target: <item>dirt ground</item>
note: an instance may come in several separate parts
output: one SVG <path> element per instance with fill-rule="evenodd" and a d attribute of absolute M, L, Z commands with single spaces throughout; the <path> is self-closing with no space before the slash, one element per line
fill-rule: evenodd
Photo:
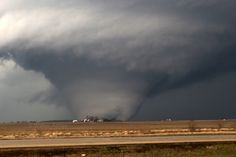
<path fill-rule="evenodd" d="M 0 123 L 0 139 L 23 139 L 42 138 L 46 138 L 81 137 L 102 137 L 125 136 L 148 136 L 171 135 L 175 135 L 198 134 L 236 134 L 236 120 L 216 120 L 212 121 L 168 121 L 146 122 L 104 122 L 96 123 L 92 122 L 86 123 L 80 122 L 76 123 L 68 122 L 28 122 L 6 123 Z"/>

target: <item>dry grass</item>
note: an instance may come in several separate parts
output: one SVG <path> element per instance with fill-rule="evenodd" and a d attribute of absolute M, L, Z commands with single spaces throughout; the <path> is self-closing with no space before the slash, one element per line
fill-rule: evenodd
<path fill-rule="evenodd" d="M 170 121 L 148 122 L 120 122 L 112 123 L 114 122 L 100 123 L 77 123 L 67 122 L 27 123 L 0 123 L 0 139 L 17 139 L 40 138 L 51 138 L 78 137 L 101 137 L 124 136 L 145 136 L 168 135 L 175 135 L 198 134 L 236 134 L 236 120 L 217 120 L 213 121 Z"/>
<path fill-rule="evenodd" d="M 236 157 L 236 143 L 193 143 L 189 144 L 185 143 L 186 144 L 160 144 L 152 145 L 154 144 L 146 145 L 126 145 L 104 146 L 93 146 L 77 147 L 47 148 L 41 149 L 37 148 L 21 149 L 15 149 L 0 151 L 0 157 L 13 157 L 11 156 L 18 157 L 39 157 L 43 156 L 45 157 L 49 156 L 56 157 L 78 157 L 82 156 L 91 157 Z"/>

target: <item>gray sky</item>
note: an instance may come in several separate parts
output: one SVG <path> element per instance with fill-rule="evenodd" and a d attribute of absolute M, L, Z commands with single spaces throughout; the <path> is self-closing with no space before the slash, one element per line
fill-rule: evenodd
<path fill-rule="evenodd" d="M 204 119 L 235 118 L 236 111 L 234 94 L 236 90 L 235 78 L 236 74 L 236 45 L 236 23 L 234 19 L 236 14 L 236 2 L 232 0 L 223 1 L 219 0 L 149 0 L 145 1 L 141 0 L 102 0 L 98 1 L 92 0 L 85 1 L 81 0 L 41 0 L 37 1 L 25 0 L 2 0 L 0 6 L 0 112 L 0 121 L 21 120 L 31 119 L 36 120 L 82 118 L 87 115 L 91 115 L 125 120 L 129 119 L 138 120 L 156 120 L 168 118 L 181 119 Z"/>

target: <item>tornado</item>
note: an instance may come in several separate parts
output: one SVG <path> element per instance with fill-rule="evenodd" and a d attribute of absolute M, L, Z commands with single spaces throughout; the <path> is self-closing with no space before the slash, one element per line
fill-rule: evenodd
<path fill-rule="evenodd" d="M 42 78 L 39 84 L 44 84 L 46 88 L 35 87 L 36 82 L 32 81 L 32 88 L 41 89 L 36 94 L 27 96 L 27 101 L 31 103 L 38 102 L 37 105 L 53 104 L 55 110 L 66 110 L 74 118 L 83 118 L 88 115 L 112 119 L 127 120 L 133 117 L 147 100 L 154 96 L 173 89 L 181 88 L 200 81 L 230 72 L 235 72 L 236 68 L 236 45 L 236 33 L 235 10 L 236 2 L 232 0 L 225 2 L 218 0 L 199 1 L 193 0 L 173 2 L 164 0 L 148 0 L 144 2 L 142 0 L 96 1 L 71 0 L 67 1 L 57 0 L 43 0 L 35 2 L 28 0 L 2 0 L 0 6 L 0 48 L 1 68 L 6 71 L 9 63 L 15 64 L 10 69 L 21 68 L 22 73 L 29 72 L 37 78 Z M 13 76 L 17 83 L 17 77 L 8 74 L 10 80 Z M 25 90 L 24 86 L 16 84 L 20 89 Z M 3 104 L 7 106 L 8 102 Z"/>

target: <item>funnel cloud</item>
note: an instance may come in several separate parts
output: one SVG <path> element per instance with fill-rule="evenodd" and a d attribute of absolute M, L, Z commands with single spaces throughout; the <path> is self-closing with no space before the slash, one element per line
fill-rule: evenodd
<path fill-rule="evenodd" d="M 82 118 L 88 115 L 123 120 L 136 119 L 147 120 L 148 116 L 144 108 L 152 103 L 153 112 L 164 103 L 158 104 L 158 96 L 165 97 L 171 103 L 173 96 L 172 92 L 188 90 L 195 85 L 201 83 L 209 83 L 211 79 L 222 78 L 226 79 L 236 72 L 236 24 L 235 20 L 236 10 L 236 0 L 230 0 L 224 1 L 220 0 L 180 0 L 176 1 L 166 0 L 128 0 L 108 0 L 92 1 L 74 0 L 42 0 L 38 1 L 22 0 L 2 0 L 0 6 L 0 93 L 7 96 L 0 97 L 0 118 L 4 120 L 30 119 L 59 119 Z M 18 108 L 22 110 L 22 114 L 10 117 L 1 113 L 13 114 Z M 234 89 L 236 88 L 235 82 L 229 81 Z M 233 105 L 236 100 L 227 102 Z M 223 104 L 214 104 L 210 107 L 218 106 Z M 207 88 L 211 86 L 205 85 L 201 89 Z M 33 113 L 39 111 L 38 116 Z M 218 94 L 220 99 L 223 93 Z M 227 81 L 223 81 L 225 86 Z M 214 86 L 219 86 L 216 82 Z M 13 92 L 16 88 L 18 92 Z M 27 108 L 26 113 L 23 108 Z M 20 115 L 30 115 L 24 117 Z M 43 117 L 39 116 L 44 113 Z"/>

